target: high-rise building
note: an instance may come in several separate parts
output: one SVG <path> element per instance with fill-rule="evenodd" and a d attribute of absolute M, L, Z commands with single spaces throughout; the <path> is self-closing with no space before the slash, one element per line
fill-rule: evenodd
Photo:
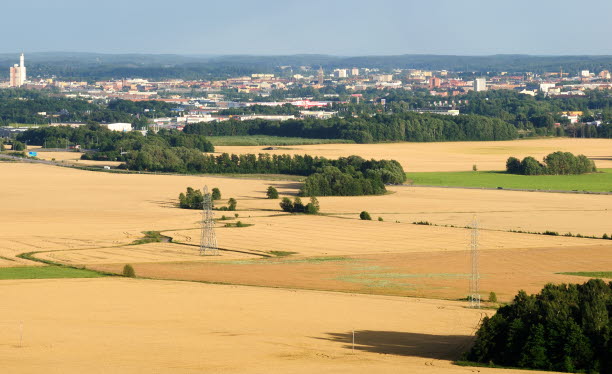
<path fill-rule="evenodd" d="M 339 78 L 346 78 L 348 77 L 347 70 L 345 69 L 336 69 L 334 72 L 334 77 Z"/>
<path fill-rule="evenodd" d="M 432 89 L 439 88 L 441 85 L 441 79 L 437 77 L 431 77 L 429 80 L 429 88 Z"/>
<path fill-rule="evenodd" d="M 25 83 L 26 79 L 26 69 L 24 60 L 24 54 L 22 53 L 20 57 L 20 65 L 15 64 L 14 66 L 10 68 L 10 87 L 20 87 Z"/>
<path fill-rule="evenodd" d="M 486 91 L 487 89 L 486 82 L 486 78 L 476 78 L 474 81 L 474 91 L 478 91 L 476 92 L 482 91 Z"/>
<path fill-rule="evenodd" d="M 352 68 L 351 71 L 351 76 L 358 76 L 359 74 L 359 69 L 357 68 Z"/>

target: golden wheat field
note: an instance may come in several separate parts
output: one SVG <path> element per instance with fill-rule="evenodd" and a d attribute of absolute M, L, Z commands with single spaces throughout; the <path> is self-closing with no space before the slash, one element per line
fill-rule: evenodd
<path fill-rule="evenodd" d="M 455 300 L 466 297 L 469 283 L 471 221 L 477 219 L 480 230 L 482 292 L 496 291 L 500 300 L 509 301 L 520 288 L 534 293 L 548 282 L 580 282 L 586 279 L 559 273 L 612 270 L 612 241 L 511 232 L 553 231 L 598 236 L 611 232 L 612 196 L 392 186 L 388 194 L 377 197 L 320 197 L 321 216 L 290 215 L 280 211 L 277 200 L 265 199 L 266 187 L 275 185 L 282 197 L 297 195 L 299 182 L 228 177 L 106 173 L 19 162 L 0 162 L 2 209 L 0 216 L 0 267 L 45 266 L 18 256 L 27 253 L 41 260 L 117 273 L 129 262 L 139 276 L 152 279 L 0 280 L 0 328 L 8 332 L 0 338 L 0 358 L 9 372 L 32 373 L 51 366 L 59 373 L 102 372 L 265 372 L 391 372 L 456 373 L 474 370 L 450 364 L 467 346 L 482 314 Z M 365 157 L 399 159 L 408 170 L 415 156 L 422 171 L 455 170 L 477 162 L 480 168 L 502 169 L 507 156 L 542 155 L 560 148 L 602 159 L 597 165 L 604 168 L 610 143 L 606 140 L 553 139 L 508 142 L 299 146 L 299 152 L 334 157 L 356 153 Z M 219 187 L 223 198 L 215 204 L 222 207 L 231 196 L 239 201 L 237 212 L 215 212 L 220 256 L 198 256 L 201 212 L 177 208 L 177 195 L 188 187 L 203 188 Z M 147 231 L 158 231 L 169 239 L 159 243 L 134 244 Z M 359 212 L 370 211 L 373 221 L 360 221 Z M 101 367 L 99 357 L 116 357 L 115 361 Z M 21 321 L 25 324 L 22 348 L 18 340 Z M 219 147 L 219 152 L 234 148 L 242 152 L 256 152 L 247 148 Z M 355 353 L 349 345 L 353 329 L 356 333 Z M 248 227 L 224 227 L 239 220 Z M 55 157 L 69 161 L 73 153 Z M 236 350 L 243 352 L 239 360 L 234 359 Z M 415 225 L 422 220 L 434 225 Z"/>
<path fill-rule="evenodd" d="M 504 170 L 506 161 L 509 156 L 521 157 L 532 156 L 539 159 L 552 152 L 561 150 L 585 155 L 595 160 L 597 165 L 602 168 L 612 168 L 612 140 L 606 139 L 554 138 L 556 139 L 532 139 L 492 142 L 397 143 L 369 144 L 330 144 L 278 147 L 274 150 L 264 150 L 264 146 L 217 146 L 215 151 L 240 154 L 245 153 L 298 154 L 308 154 L 330 158 L 358 155 L 367 159 L 394 159 L 400 162 L 407 172 L 446 171 L 470 171 L 475 163 L 479 170 Z"/>
<path fill-rule="evenodd" d="M 435 300 L 201 284 L 195 283 L 104 278 L 106 279 L 0 281 L 0 329 L 0 357 L 3 372 L 19 374 L 34 373 L 248 373 L 388 373 L 397 372 L 457 374 L 471 372 L 470 368 L 455 366 L 450 362 L 469 346 L 475 327 L 483 316 L 492 312 L 466 308 L 464 303 Z M 495 369 L 477 368 L 482 373 L 502 372 Z"/>

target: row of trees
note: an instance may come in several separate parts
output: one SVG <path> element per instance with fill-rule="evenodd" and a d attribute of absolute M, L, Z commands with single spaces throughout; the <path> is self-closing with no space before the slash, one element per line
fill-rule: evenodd
<path fill-rule="evenodd" d="M 279 204 L 281 208 L 284 212 L 293 213 L 316 214 L 320 211 L 320 206 L 317 198 L 313 196 L 310 197 L 310 202 L 306 204 L 303 203 L 300 197 L 296 197 L 293 202 L 287 197 L 284 197 Z"/>
<path fill-rule="evenodd" d="M 197 189 L 197 190 L 191 187 L 187 187 L 186 193 L 179 193 L 179 207 L 183 209 L 203 209 L 204 195 L 201 190 Z M 228 199 L 228 205 L 218 208 L 219 210 L 228 211 L 235 211 L 237 206 L 237 200 L 233 198 Z M 211 199 L 213 202 L 221 199 L 221 191 L 217 188 L 213 188 L 210 194 Z"/>
<path fill-rule="evenodd" d="M 512 157 L 508 158 L 506 165 L 506 171 L 511 174 L 532 175 L 572 175 L 596 172 L 597 170 L 594 162 L 583 155 L 576 156 L 569 152 L 562 152 L 558 151 L 547 155 L 544 159 L 544 163 L 541 163 L 531 156 L 525 157 L 521 162 L 518 158 Z"/>
<path fill-rule="evenodd" d="M 447 116 L 409 112 L 392 114 L 380 114 L 372 116 L 349 117 L 345 118 L 336 117 L 324 120 L 316 119 L 290 120 L 280 122 L 264 120 L 240 121 L 229 121 L 221 123 L 211 122 L 186 125 L 183 131 L 190 134 L 196 134 L 208 136 L 233 136 L 262 135 L 330 139 L 345 139 L 352 140 L 358 143 L 366 143 L 390 141 L 415 141 L 419 142 L 438 141 L 485 140 L 506 140 L 518 138 L 518 134 L 515 127 L 508 123 L 496 118 L 472 115 Z"/>
<path fill-rule="evenodd" d="M 612 283 L 607 284 L 597 278 L 581 285 L 572 284 L 546 285 L 538 295 L 528 295 L 523 291 L 519 292 L 512 303 L 499 309 L 493 317 L 485 317 L 481 326 L 477 333 L 474 347 L 467 353 L 467 359 L 471 361 L 499 365 L 534 369 L 570 372 L 612 373 Z"/>
<path fill-rule="evenodd" d="M 300 192 L 302 196 L 356 195 L 379 194 L 386 192 L 385 184 L 400 184 L 406 181 L 406 175 L 401 165 L 396 160 L 366 160 L 358 156 L 350 156 L 333 160 L 305 155 L 279 155 L 261 154 L 231 155 L 226 153 L 219 155 L 203 154 L 195 150 L 182 147 L 170 148 L 155 146 L 144 146 L 140 151 L 132 152 L 127 155 L 127 162 L 120 167 L 131 170 L 188 173 L 204 173 L 287 174 L 309 176 Z"/>
<path fill-rule="evenodd" d="M 33 145 L 37 145 L 47 148 L 62 148 L 72 145 L 80 145 L 81 148 L 96 151 L 83 154 L 82 159 L 113 160 L 125 160 L 123 152 L 137 151 L 146 146 L 156 146 L 168 148 L 173 147 L 182 147 L 197 150 L 203 152 L 214 152 L 214 145 L 203 136 L 194 134 L 188 134 L 175 130 L 161 130 L 156 134 L 150 131 L 146 136 L 139 132 L 124 132 L 112 131 L 97 124 L 90 124 L 74 128 L 67 126 L 32 128 L 18 135 L 16 140 Z"/>

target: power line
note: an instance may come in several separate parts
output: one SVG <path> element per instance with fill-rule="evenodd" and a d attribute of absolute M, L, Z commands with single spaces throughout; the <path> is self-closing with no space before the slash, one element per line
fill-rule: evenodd
<path fill-rule="evenodd" d="M 201 227 L 200 249 L 199 253 L 203 256 L 208 255 L 219 255 L 218 250 L 217 241 L 214 229 L 214 214 L 212 208 L 212 198 L 207 186 L 204 186 L 203 193 L 203 205 Z"/>
<path fill-rule="evenodd" d="M 479 281 L 480 277 L 479 270 L 479 255 L 478 251 L 479 243 L 479 224 L 475 216 L 471 224 L 471 242 L 470 246 L 471 262 L 470 294 L 469 298 L 470 300 L 470 306 L 473 308 L 480 308 L 481 304 L 480 286 Z"/>

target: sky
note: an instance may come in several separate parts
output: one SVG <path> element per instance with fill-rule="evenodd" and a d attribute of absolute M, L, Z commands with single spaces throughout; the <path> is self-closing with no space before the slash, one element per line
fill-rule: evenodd
<path fill-rule="evenodd" d="M 211 55 L 244 54 L 256 55 L 309 54 L 326 54 L 344 56 L 418 54 L 486 55 L 495 54 L 533 54 L 537 55 L 612 54 L 612 22 L 608 19 L 612 13 L 612 1 L 608 0 L 388 0 L 216 0 L 11 0 L 2 3 L 3 16 L 0 25 L 0 53 L 66 51 L 77 52 L 126 53 L 165 53 Z"/>

